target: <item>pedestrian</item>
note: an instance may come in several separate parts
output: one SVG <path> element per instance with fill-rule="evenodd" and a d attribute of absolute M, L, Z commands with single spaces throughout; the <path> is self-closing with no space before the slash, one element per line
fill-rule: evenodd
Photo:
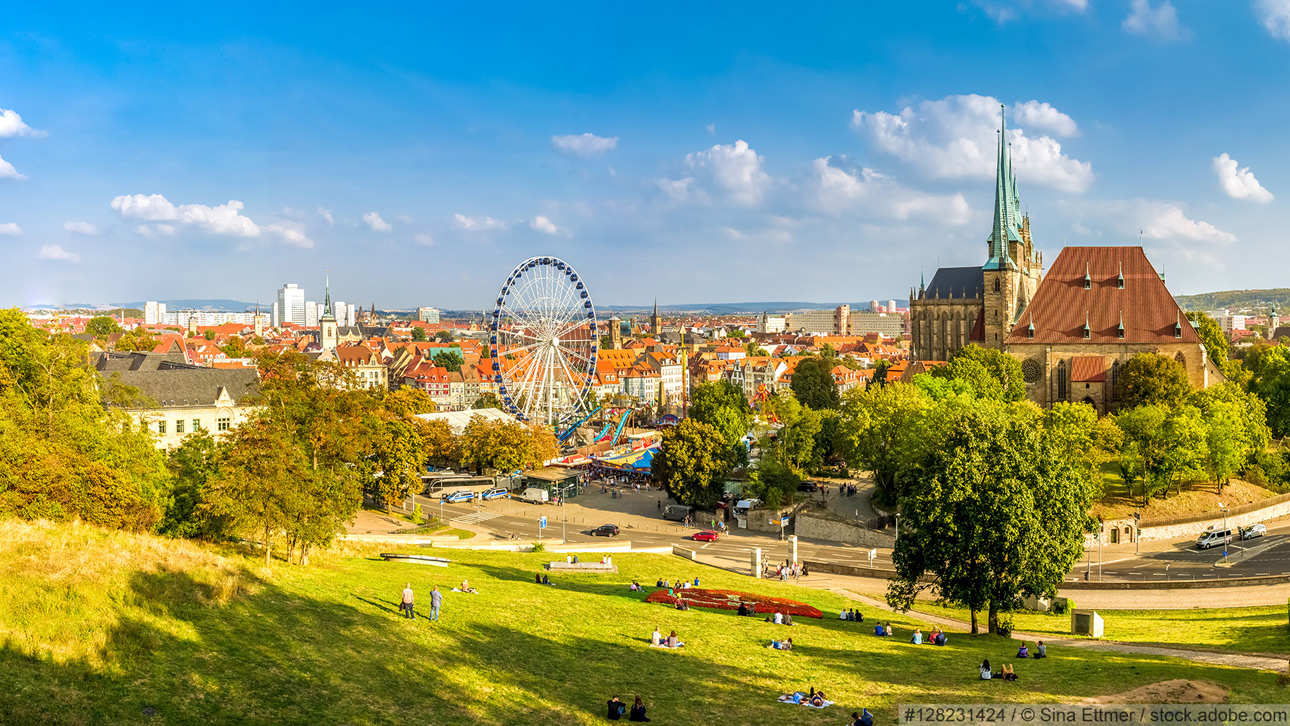
<path fill-rule="evenodd" d="M 415 619 L 413 607 L 414 594 L 408 582 L 402 592 L 402 596 L 400 606 L 400 610 L 404 612 L 405 618 Z"/>
<path fill-rule="evenodd" d="M 442 600 L 442 594 L 436 585 L 430 594 L 431 602 L 431 620 L 435 621 L 439 621 L 439 613 Z"/>
<path fill-rule="evenodd" d="M 661 499 L 656 501 L 657 508 L 660 512 L 661 510 Z"/>

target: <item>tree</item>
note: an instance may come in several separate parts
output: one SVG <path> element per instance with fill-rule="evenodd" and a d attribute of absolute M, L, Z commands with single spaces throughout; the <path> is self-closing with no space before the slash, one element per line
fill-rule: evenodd
<path fill-rule="evenodd" d="M 85 332 L 97 338 L 105 337 L 115 333 L 122 332 L 121 328 L 111 316 L 96 316 L 87 321 Z"/>
<path fill-rule="evenodd" d="M 1203 312 L 1189 312 L 1184 314 L 1188 320 L 1197 323 L 1197 331 L 1205 347 L 1208 359 L 1214 362 L 1221 370 L 1223 365 L 1228 361 L 1230 349 L 1227 338 L 1218 322 Z"/>
<path fill-rule="evenodd" d="M 158 528 L 159 533 L 170 536 L 188 538 L 218 538 L 228 530 L 228 522 L 210 519 L 211 512 L 203 506 L 207 500 L 206 484 L 216 471 L 216 443 L 209 431 L 200 430 L 184 438 L 180 445 L 168 454 L 167 464 L 172 480 L 170 498 L 163 518 Z"/>
<path fill-rule="evenodd" d="M 1126 473 L 1126 482 L 1142 480 L 1143 505 L 1156 495 L 1166 493 L 1169 487 L 1183 481 L 1204 479 L 1205 463 L 1208 458 L 1208 433 L 1199 409 L 1189 404 L 1172 409 L 1162 405 L 1144 405 L 1130 409 L 1122 409 L 1115 417 L 1116 425 L 1123 431 L 1124 437 L 1120 458 L 1121 470 Z"/>
<path fill-rule="evenodd" d="M 893 504 L 899 501 L 901 493 L 897 476 L 899 471 L 911 463 L 917 455 L 922 440 L 920 433 L 921 420 L 931 402 L 922 395 L 914 384 L 892 383 L 863 390 L 853 389 L 843 400 L 838 428 L 838 447 L 843 458 L 853 467 L 861 467 L 874 473 L 875 495 L 879 501 Z"/>
<path fill-rule="evenodd" d="M 462 464 L 476 467 L 480 469 L 489 468 L 504 472 L 510 472 L 529 467 L 534 467 L 555 456 L 558 452 L 553 433 L 536 427 L 527 427 L 515 421 L 498 421 L 474 415 L 457 441 L 458 456 Z"/>
<path fill-rule="evenodd" d="M 382 416 L 373 417 L 370 433 L 367 438 L 371 452 L 362 464 L 364 492 L 373 500 L 383 503 L 388 513 L 395 502 L 402 503 L 410 493 L 420 489 L 420 476 L 427 456 L 423 442 L 414 423 L 398 416 L 387 414 Z"/>
<path fill-rule="evenodd" d="M 421 389 L 405 386 L 384 394 L 381 405 L 385 410 L 398 417 L 406 417 L 435 412 L 436 405 L 427 392 Z"/>
<path fill-rule="evenodd" d="M 471 408 L 477 410 L 484 409 L 495 409 L 502 410 L 502 401 L 495 393 L 489 392 L 485 392 L 476 399 Z"/>
<path fill-rule="evenodd" d="M 247 354 L 246 344 L 240 336 L 230 336 L 228 342 L 221 349 L 228 358 L 244 358 Z"/>
<path fill-rule="evenodd" d="M 453 334 L 448 330 L 444 329 L 445 330 L 440 330 L 435 333 L 434 338 L 439 341 L 446 342 L 451 342 L 454 338 Z"/>
<path fill-rule="evenodd" d="M 458 458 L 456 437 L 452 433 L 451 428 L 447 421 L 439 420 L 428 421 L 418 420 L 418 432 L 424 445 L 427 460 L 438 465 L 444 465 Z"/>
<path fill-rule="evenodd" d="M 834 409 L 838 407 L 840 399 L 836 383 L 832 373 L 833 363 L 830 359 L 809 356 L 798 363 L 792 374 L 791 390 L 803 405 L 813 409 Z"/>
<path fill-rule="evenodd" d="M 653 476 L 679 503 L 704 508 L 712 508 L 723 494 L 724 486 L 723 482 L 731 467 L 730 447 L 721 431 L 714 426 L 690 417 L 664 432 L 661 447 L 651 463 Z"/>
<path fill-rule="evenodd" d="M 1265 402 L 1267 423 L 1274 437 L 1281 438 L 1290 433 L 1290 350 L 1281 345 L 1261 344 L 1248 349 L 1244 359 L 1244 367 L 1252 374 L 1247 387 Z"/>
<path fill-rule="evenodd" d="M 115 350 L 125 352 L 133 351 L 146 352 L 151 352 L 157 347 L 157 340 L 148 332 L 140 328 L 137 328 L 122 335 L 117 341 L 115 345 Z"/>
<path fill-rule="evenodd" d="M 750 357 L 764 357 L 769 355 L 768 351 L 761 347 L 754 341 L 750 341 L 744 345 L 745 354 Z"/>
<path fill-rule="evenodd" d="M 770 508 L 776 508 L 792 501 L 793 494 L 803 480 L 801 474 L 780 460 L 777 452 L 772 448 L 760 460 L 757 467 L 750 472 L 748 480 L 743 487 L 743 492 L 746 497 L 759 498 Z"/>
<path fill-rule="evenodd" d="M 986 349 L 971 343 L 953 354 L 947 366 L 932 369 L 931 376 L 963 381 L 977 397 L 1003 401 L 1019 401 L 1025 398 L 1025 390 L 1020 361 L 999 350 Z"/>
<path fill-rule="evenodd" d="M 201 334 L 207 341 L 214 341 L 216 337 L 216 333 L 212 329 L 208 329 Z"/>
<path fill-rule="evenodd" d="M 1122 408 L 1132 408 L 1145 405 L 1157 405 L 1173 408 L 1179 406 L 1192 391 L 1186 371 L 1182 364 L 1170 357 L 1153 353 L 1141 353 L 1132 357 L 1120 370 L 1118 381 L 1120 399 Z"/>
<path fill-rule="evenodd" d="M 442 350 L 434 354 L 433 359 L 435 364 L 446 369 L 451 372 L 459 372 L 464 363 L 464 359 L 460 350 L 453 347 L 452 349 Z"/>
<path fill-rule="evenodd" d="M 723 380 L 703 383 L 694 388 L 688 416 L 717 429 L 728 447 L 732 447 L 740 443 L 749 430 L 752 420 L 752 412 L 742 390 L 729 381 Z"/>
<path fill-rule="evenodd" d="M 836 348 L 830 343 L 825 343 L 820 349 L 820 356 L 826 359 L 834 359 L 838 357 Z"/>
<path fill-rule="evenodd" d="M 928 431 L 935 440 L 903 475 L 909 479 L 908 493 L 902 500 L 902 528 L 893 556 L 897 574 L 889 583 L 887 598 L 890 605 L 907 611 L 921 591 L 931 588 L 939 598 L 965 606 L 970 611 L 973 633 L 978 632 L 977 613 L 987 609 L 990 633 L 999 633 L 999 612 L 1009 610 L 1020 595 L 1051 596 L 1082 553 L 1092 491 L 1088 481 L 1041 432 L 1038 416 L 1025 410 L 1026 404 L 1008 406 L 998 402 L 950 399 L 953 409 L 938 428 Z M 930 583 L 922 580 L 929 572 L 934 577 Z"/>
<path fill-rule="evenodd" d="M 1082 402 L 1076 403 L 1059 401 L 1043 413 L 1043 434 L 1065 460 L 1082 469 L 1081 475 L 1093 484 L 1093 496 L 1098 499 L 1101 495 L 1101 478 L 1100 469 L 1102 464 L 1117 457 L 1124 437 L 1112 418 L 1099 418 L 1092 406 Z"/>
<path fill-rule="evenodd" d="M 428 340 L 428 337 L 424 329 L 420 327 L 413 327 L 412 329 L 411 336 L 412 340 L 418 342 L 423 342 Z"/>
<path fill-rule="evenodd" d="M 1207 428 L 1207 457 L 1206 466 L 1209 476 L 1222 487 L 1229 481 L 1230 477 L 1266 449 L 1270 440 L 1270 432 L 1266 422 L 1266 408 L 1262 400 L 1231 382 L 1225 382 L 1199 392 L 1196 398 Z"/>

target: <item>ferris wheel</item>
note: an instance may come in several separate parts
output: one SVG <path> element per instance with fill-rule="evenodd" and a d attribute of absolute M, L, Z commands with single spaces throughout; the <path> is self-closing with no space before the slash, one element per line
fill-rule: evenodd
<path fill-rule="evenodd" d="M 489 338 L 493 372 L 498 382 L 498 393 L 506 410 L 522 421 L 534 421 L 557 427 L 579 411 L 591 388 L 597 359 L 598 339 L 594 308 L 584 282 L 569 264 L 555 257 L 533 257 L 516 266 L 501 288 L 489 324 Z"/>

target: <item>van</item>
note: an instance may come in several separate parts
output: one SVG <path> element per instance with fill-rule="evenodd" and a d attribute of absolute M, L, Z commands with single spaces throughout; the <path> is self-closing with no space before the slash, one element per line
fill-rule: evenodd
<path fill-rule="evenodd" d="M 669 504 L 664 507 L 662 515 L 664 519 L 672 521 L 684 521 L 685 518 L 693 513 L 693 508 L 687 505 L 673 504 Z"/>
<path fill-rule="evenodd" d="M 1231 541 L 1231 533 L 1230 529 L 1209 529 L 1202 533 L 1197 539 L 1196 546 L 1200 549 L 1208 549 L 1216 545 L 1225 545 Z"/>
<path fill-rule="evenodd" d="M 538 504 L 544 504 L 550 501 L 549 492 L 544 489 L 531 487 L 526 489 L 519 495 L 518 499 L 528 502 Z"/>

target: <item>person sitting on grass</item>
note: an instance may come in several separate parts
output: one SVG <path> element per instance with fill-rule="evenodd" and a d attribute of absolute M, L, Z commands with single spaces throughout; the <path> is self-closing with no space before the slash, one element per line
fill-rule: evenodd
<path fill-rule="evenodd" d="M 916 644 L 922 644 L 923 640 L 921 629 L 916 628 L 913 634 L 911 639 L 911 643 Z"/>
<path fill-rule="evenodd" d="M 673 648 L 678 648 L 684 645 L 684 643 L 680 641 L 675 630 L 672 630 L 666 640 L 666 647 Z"/>
<path fill-rule="evenodd" d="M 629 712 L 629 721 L 636 722 L 648 722 L 652 719 L 646 718 L 646 709 L 641 698 L 636 695 L 634 703 Z"/>
<path fill-rule="evenodd" d="M 935 645 L 940 646 L 946 645 L 947 635 L 943 632 L 939 632 L 935 637 Z"/>
<path fill-rule="evenodd" d="M 793 625 L 792 617 L 790 612 L 785 612 L 783 619 L 783 624 L 789 626 Z"/>
<path fill-rule="evenodd" d="M 1033 657 L 1034 659 L 1046 658 L 1046 646 L 1043 641 L 1038 641 L 1037 646 L 1036 652 Z"/>
<path fill-rule="evenodd" d="M 850 619 L 850 614 L 848 610 L 842 610 L 839 615 L 839 620 L 846 621 Z"/>
<path fill-rule="evenodd" d="M 478 590 L 470 587 L 467 579 L 463 579 L 459 589 L 464 593 L 478 594 Z"/>
<path fill-rule="evenodd" d="M 893 629 L 890 622 L 888 621 L 885 627 L 885 631 L 884 636 L 890 637 L 894 635 Z"/>
<path fill-rule="evenodd" d="M 688 604 L 684 600 L 678 599 L 676 605 L 676 610 L 688 611 L 690 608 Z"/>
<path fill-rule="evenodd" d="M 886 635 L 886 631 L 882 624 L 876 624 L 874 628 L 874 635 L 881 637 Z"/>
<path fill-rule="evenodd" d="M 1017 653 L 1016 658 L 1029 658 L 1029 652 L 1026 643 L 1023 641 Z"/>
<path fill-rule="evenodd" d="M 542 584 L 542 574 L 540 573 L 535 573 L 535 584 Z"/>
<path fill-rule="evenodd" d="M 541 584 L 546 585 L 553 585 L 549 579 L 548 575 L 543 574 L 541 580 L 542 578 Z"/>
<path fill-rule="evenodd" d="M 1004 664 L 1001 672 L 998 677 L 1008 681 L 1017 681 L 1017 676 L 1014 671 L 1012 666 L 1009 664 Z"/>
<path fill-rule="evenodd" d="M 661 632 L 659 630 L 656 626 L 651 636 L 651 645 L 655 646 L 659 646 L 661 644 L 662 640 Z"/>
<path fill-rule="evenodd" d="M 619 699 L 615 694 L 607 703 L 607 718 L 611 720 L 620 720 L 620 718 L 627 708 Z"/>
<path fill-rule="evenodd" d="M 864 617 L 862 613 L 857 609 L 853 609 L 853 620 L 860 622 L 864 622 Z"/>
<path fill-rule="evenodd" d="M 992 680 L 993 675 L 989 661 L 985 659 L 980 666 L 980 678 L 983 680 Z"/>
<path fill-rule="evenodd" d="M 749 609 L 746 603 L 740 601 L 740 604 L 737 613 L 740 616 L 747 616 L 749 613 Z"/>
<path fill-rule="evenodd" d="M 660 588 L 665 586 L 664 582 L 661 578 L 656 581 L 656 587 Z"/>
<path fill-rule="evenodd" d="M 636 581 L 633 581 L 628 590 L 635 592 L 639 592 L 641 589 L 639 585 Z"/>

